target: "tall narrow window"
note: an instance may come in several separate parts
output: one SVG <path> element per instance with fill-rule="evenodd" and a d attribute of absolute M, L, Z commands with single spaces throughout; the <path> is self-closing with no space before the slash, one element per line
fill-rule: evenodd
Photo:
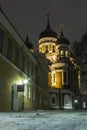
<path fill-rule="evenodd" d="M 69 51 L 67 51 L 65 53 L 67 58 L 68 56 L 69 58 Z"/>
<path fill-rule="evenodd" d="M 31 97 L 31 88 L 32 87 L 28 86 L 28 99 L 32 98 Z"/>
<path fill-rule="evenodd" d="M 61 50 L 61 56 L 64 56 L 64 50 Z"/>
<path fill-rule="evenodd" d="M 20 55 L 20 51 L 18 47 L 19 46 L 16 46 L 15 51 L 15 65 L 19 67 L 19 63 Z"/>
<path fill-rule="evenodd" d="M 53 81 L 55 84 L 55 72 L 53 75 Z"/>
<path fill-rule="evenodd" d="M 65 71 L 64 73 L 64 81 L 66 84 L 67 80 L 67 76 Z"/>
<path fill-rule="evenodd" d="M 52 52 L 51 47 L 51 45 L 49 45 L 49 49 L 51 53 Z"/>
<path fill-rule="evenodd" d="M 38 96 L 38 100 L 40 104 L 41 102 L 41 94 L 39 92 Z"/>
<path fill-rule="evenodd" d="M 33 87 L 32 92 L 32 100 L 35 101 L 35 89 Z"/>
<path fill-rule="evenodd" d="M 33 70 L 34 72 L 33 67 L 33 62 L 31 65 L 31 76 L 33 76 Z"/>
<path fill-rule="evenodd" d="M 55 71 L 52 75 L 53 86 L 54 85 L 56 84 L 56 74 Z"/>
<path fill-rule="evenodd" d="M 33 63 L 31 65 L 31 75 L 32 79 L 34 79 L 35 73 L 35 67 Z"/>
<path fill-rule="evenodd" d="M 3 46 L 3 42 L 4 36 L 4 32 L 0 27 L 0 51 L 2 54 Z"/>
<path fill-rule="evenodd" d="M 42 52 L 42 47 L 40 47 L 40 52 Z"/>
<path fill-rule="evenodd" d="M 26 72 L 25 71 L 25 55 L 22 55 L 22 71 Z"/>
<path fill-rule="evenodd" d="M 59 71 L 57 71 L 56 74 L 56 80 L 57 78 L 56 87 L 58 88 L 62 88 L 63 80 L 63 76 L 61 75 L 63 75 L 61 70 Z"/>
<path fill-rule="evenodd" d="M 46 46 L 46 54 L 48 51 L 48 46 Z"/>
<path fill-rule="evenodd" d="M 43 46 L 43 53 L 44 51 L 44 44 Z"/>
<path fill-rule="evenodd" d="M 53 46 L 53 52 L 55 52 L 55 46 Z"/>
<path fill-rule="evenodd" d="M 27 65 L 27 73 L 29 77 L 30 75 L 30 62 L 28 60 Z"/>
<path fill-rule="evenodd" d="M 7 57 L 10 61 L 12 57 L 12 41 L 9 37 L 8 42 L 8 46 L 7 53 Z"/>

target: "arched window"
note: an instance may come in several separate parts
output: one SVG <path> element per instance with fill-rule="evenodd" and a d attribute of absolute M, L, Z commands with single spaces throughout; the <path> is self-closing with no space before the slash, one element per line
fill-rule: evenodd
<path fill-rule="evenodd" d="M 65 71 L 64 73 L 64 83 L 68 82 L 67 81 L 67 75 Z"/>
<path fill-rule="evenodd" d="M 69 51 L 66 51 L 65 54 L 66 57 L 69 57 Z"/>
<path fill-rule="evenodd" d="M 64 56 L 64 50 L 61 50 L 60 54 L 61 52 L 61 56 Z"/>
<path fill-rule="evenodd" d="M 65 94 L 64 97 L 64 105 L 70 105 L 70 96 L 67 94 Z"/>
<path fill-rule="evenodd" d="M 42 51 L 44 52 L 44 44 L 42 47 Z"/>
<path fill-rule="evenodd" d="M 42 52 L 42 46 L 40 49 L 40 52 Z"/>
<path fill-rule="evenodd" d="M 53 46 L 53 52 L 55 52 L 55 46 Z"/>
<path fill-rule="evenodd" d="M 48 51 L 48 46 L 46 46 L 46 54 Z"/>

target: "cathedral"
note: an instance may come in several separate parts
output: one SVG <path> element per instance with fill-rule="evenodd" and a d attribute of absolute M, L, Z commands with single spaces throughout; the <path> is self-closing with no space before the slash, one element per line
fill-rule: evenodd
<path fill-rule="evenodd" d="M 63 28 L 61 28 L 60 37 L 58 37 L 57 33 L 52 30 L 50 24 L 49 20 L 49 16 L 48 15 L 47 24 L 47 25 L 44 31 L 40 33 L 39 38 L 39 51 L 40 53 L 44 53 L 48 62 L 50 70 L 49 74 L 48 72 L 49 91 L 50 97 L 51 99 L 50 104 L 50 108 L 53 109 L 73 109 L 74 107 L 74 102 L 77 95 L 79 95 L 80 79 L 80 70 L 78 65 L 75 60 L 73 55 L 70 49 L 70 44 L 69 40 L 65 37 L 63 32 Z"/>
<path fill-rule="evenodd" d="M 45 28 L 39 35 L 39 37 L 37 51 L 35 51 L 33 45 L 29 40 L 28 36 L 26 36 L 25 42 L 22 38 L 17 31 L 13 25 L 9 20 L 1 8 L 0 9 L 0 111 L 18 111 L 29 110 L 48 109 L 46 110 L 53 109 L 71 109 L 80 108 L 81 106 L 80 81 L 80 68 L 74 56 L 70 47 L 70 41 L 65 37 L 64 32 L 62 27 L 61 30 L 59 38 L 57 34 L 50 26 L 49 15 L 47 18 L 47 24 Z M 87 102 L 84 97 L 81 103 Z"/>

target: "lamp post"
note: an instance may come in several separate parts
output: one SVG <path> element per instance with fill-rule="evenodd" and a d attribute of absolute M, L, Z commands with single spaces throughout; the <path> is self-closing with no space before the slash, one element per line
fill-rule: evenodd
<path fill-rule="evenodd" d="M 77 109 L 78 100 L 76 98 L 74 101 L 75 105 L 75 109 Z"/>

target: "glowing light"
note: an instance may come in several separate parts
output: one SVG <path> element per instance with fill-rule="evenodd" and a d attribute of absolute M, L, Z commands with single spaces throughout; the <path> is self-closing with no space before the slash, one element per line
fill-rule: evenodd
<path fill-rule="evenodd" d="M 32 79 L 30 78 L 26 78 L 23 80 L 23 84 L 25 84 L 25 85 Z"/>
<path fill-rule="evenodd" d="M 73 102 L 77 103 L 79 101 L 77 99 Z"/>
<path fill-rule="evenodd" d="M 56 87 L 58 88 L 62 88 L 62 72 L 57 72 L 56 75 L 57 82 L 56 83 Z"/>
<path fill-rule="evenodd" d="M 26 78 L 24 81 L 24 84 L 27 84 L 28 82 L 28 80 Z"/>
<path fill-rule="evenodd" d="M 23 85 L 22 79 L 21 81 L 17 82 L 17 84 L 22 85 Z"/>

